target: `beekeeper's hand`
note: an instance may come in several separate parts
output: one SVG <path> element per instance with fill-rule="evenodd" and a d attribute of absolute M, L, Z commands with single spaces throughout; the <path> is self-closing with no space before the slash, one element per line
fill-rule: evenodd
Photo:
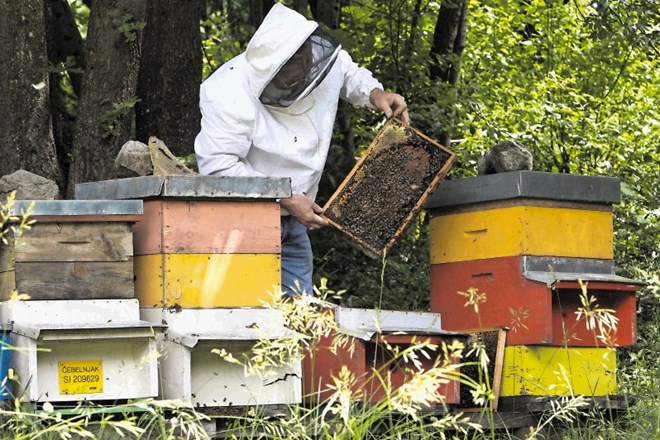
<path fill-rule="evenodd" d="M 375 106 L 383 111 L 388 119 L 394 117 L 398 117 L 406 124 L 410 124 L 407 105 L 404 97 L 396 93 L 386 92 L 378 88 L 374 88 L 370 94 L 370 102 Z"/>
<path fill-rule="evenodd" d="M 328 222 L 318 215 L 322 213 L 322 208 L 305 195 L 300 194 L 298 195 L 294 195 L 290 198 L 281 199 L 280 204 L 286 211 L 297 219 L 310 230 L 314 230 L 328 225 Z"/>

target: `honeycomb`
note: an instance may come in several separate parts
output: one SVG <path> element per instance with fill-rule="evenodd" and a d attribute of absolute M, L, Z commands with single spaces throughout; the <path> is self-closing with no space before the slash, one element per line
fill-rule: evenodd
<path fill-rule="evenodd" d="M 427 197 L 432 193 L 449 170 L 455 159 L 455 153 L 434 141 L 413 128 L 396 119 L 391 119 L 383 127 L 374 139 L 365 153 L 325 205 L 323 216 L 329 223 L 371 251 L 383 256 L 396 241 L 421 209 Z"/>

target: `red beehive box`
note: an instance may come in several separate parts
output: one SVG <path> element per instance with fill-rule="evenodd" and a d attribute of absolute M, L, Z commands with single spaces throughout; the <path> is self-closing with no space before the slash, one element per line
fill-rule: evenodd
<path fill-rule="evenodd" d="M 335 315 L 340 328 L 358 336 L 349 337 L 348 344 L 340 346 L 334 353 L 331 348 L 334 342 L 331 336 L 322 338 L 303 361 L 303 394 L 308 402 L 316 402 L 328 399 L 334 391 L 328 388 L 340 374 L 342 367 L 346 367 L 355 378 L 351 391 L 356 400 L 365 403 L 377 403 L 387 397 L 387 389 L 383 386 L 383 382 L 390 384 L 390 390 L 393 394 L 417 372 L 426 371 L 432 367 L 437 359 L 446 363 L 449 369 L 457 370 L 458 359 L 446 359 L 442 349 L 443 342 L 449 345 L 456 339 L 466 345 L 468 335 L 441 331 L 439 315 L 431 313 L 383 311 L 337 308 Z M 415 366 L 412 361 L 403 359 L 394 359 L 390 348 L 402 350 L 421 341 L 427 341 L 438 348 L 426 351 L 429 357 L 419 356 L 420 365 Z M 457 404 L 460 400 L 460 383 L 455 380 L 450 380 L 438 384 L 438 390 L 442 398 L 433 404 Z M 386 313 L 385 319 L 375 326 L 368 317 L 361 320 L 362 324 L 357 333 L 351 329 L 348 320 L 353 320 L 357 316 L 371 317 Z M 348 318 L 337 316 L 351 314 Z"/>

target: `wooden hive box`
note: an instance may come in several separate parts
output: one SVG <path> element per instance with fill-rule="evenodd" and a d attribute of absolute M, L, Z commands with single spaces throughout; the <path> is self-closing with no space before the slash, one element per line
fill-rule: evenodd
<path fill-rule="evenodd" d="M 9 378 L 9 374 L 11 367 L 11 354 L 12 352 L 10 342 L 11 324 L 0 323 L 0 401 L 5 400 L 9 400 L 13 395 L 13 391 L 12 382 Z"/>
<path fill-rule="evenodd" d="M 559 347 L 531 346 L 510 346 L 505 349 L 502 381 L 500 396 L 504 398 L 515 396 L 561 396 L 582 395 L 592 397 L 613 395 L 617 393 L 616 368 L 616 350 L 611 348 Z"/>
<path fill-rule="evenodd" d="M 391 384 L 391 391 L 395 392 L 405 384 L 414 374 L 431 368 L 437 359 L 444 359 L 442 351 L 442 343 L 450 344 L 454 339 L 466 344 L 468 335 L 442 331 L 440 325 L 440 315 L 432 313 L 343 308 L 339 307 L 334 311 L 339 330 L 351 335 L 347 346 L 341 346 L 335 353 L 331 348 L 333 344 L 332 337 L 323 337 L 303 361 L 303 383 L 305 400 L 311 403 L 326 400 L 332 395 L 333 391 L 328 388 L 340 374 L 341 369 L 345 367 L 354 375 L 355 381 L 351 390 L 356 401 L 368 403 L 377 403 L 386 398 L 387 391 L 383 386 L 381 379 Z M 420 365 L 416 366 L 411 360 L 399 359 L 393 363 L 392 353 L 385 348 L 384 344 L 400 349 L 404 349 L 421 341 L 426 341 L 439 347 L 435 350 L 426 350 L 429 357 L 419 356 Z M 458 380 L 450 380 L 445 383 L 438 383 L 438 391 L 442 398 L 431 405 L 454 404 L 460 401 L 460 385 Z M 458 362 L 456 359 L 445 359 L 454 368 Z"/>
<path fill-rule="evenodd" d="M 407 126 L 397 119 L 391 119 L 384 126 L 372 142 L 365 153 L 325 205 L 323 215 L 330 224 L 342 231 L 366 248 L 380 255 L 385 254 L 412 221 L 423 205 L 426 199 L 430 195 L 447 173 L 455 160 L 455 153 L 429 138 L 412 127 Z"/>
<path fill-rule="evenodd" d="M 432 311 L 443 313 L 445 329 L 458 331 L 478 327 L 509 327 L 507 345 L 537 344 L 600 347 L 608 345 L 628 346 L 634 344 L 636 339 L 635 297 L 642 283 L 615 275 L 613 260 L 613 232 L 612 205 L 620 200 L 619 179 L 609 177 L 568 175 L 529 171 L 518 171 L 445 182 L 429 199 L 426 206 L 430 213 L 430 255 L 431 259 L 430 302 Z M 581 306 L 579 281 L 587 282 L 588 295 L 594 295 L 600 307 L 612 309 L 619 320 L 617 330 L 607 342 L 599 339 L 596 331 L 586 328 L 584 320 L 577 322 L 575 313 Z M 466 295 L 471 291 L 484 295 L 485 301 L 476 314 L 471 306 L 466 307 Z"/>
<path fill-rule="evenodd" d="M 10 342 L 13 348 L 11 364 L 18 381 L 14 385 L 16 396 L 22 396 L 28 402 L 50 402 L 55 403 L 88 401 L 110 401 L 158 397 L 158 383 L 156 334 L 162 326 L 139 320 L 139 306 L 136 299 L 124 300 L 113 299 L 109 300 L 46 300 L 12 301 L 0 303 L 0 316 L 3 323 L 12 323 Z"/>
<path fill-rule="evenodd" d="M 144 221 L 134 226 L 135 256 L 135 283 L 136 295 L 143 307 L 213 308 L 218 307 L 256 307 L 270 301 L 270 293 L 279 289 L 281 273 L 280 249 L 280 209 L 276 199 L 290 196 L 290 179 L 244 178 L 205 176 L 146 176 L 76 185 L 76 197 L 80 199 L 114 199 L 136 198 L 144 201 Z"/>
<path fill-rule="evenodd" d="M 19 216 L 32 205 L 30 219 L 35 221 L 31 228 L 18 236 L 9 235 L 7 245 L 0 244 L 0 291 L 2 300 L 7 300 L 14 289 L 35 300 L 78 299 L 126 299 L 134 297 L 133 272 L 133 240 L 131 225 L 142 218 L 142 201 L 136 200 L 110 201 L 41 200 L 37 201 L 16 201 L 12 208 L 12 215 Z"/>
<path fill-rule="evenodd" d="M 636 314 L 636 294 L 643 286 L 641 282 L 614 275 L 612 262 L 592 259 L 528 257 L 517 256 L 431 265 L 430 309 L 442 314 L 444 329 L 456 331 L 482 327 L 506 327 L 510 329 L 507 338 L 507 345 L 536 344 L 562 346 L 602 347 L 607 346 L 630 346 L 635 344 L 637 335 Z M 589 328 L 585 319 L 577 319 L 576 311 L 582 307 L 580 280 L 586 284 L 587 294 L 594 297 L 600 308 L 611 309 L 618 320 L 617 329 L 604 340 L 598 330 Z M 467 295 L 471 289 L 476 289 L 485 299 L 476 314 L 472 305 L 466 305 L 468 299 Z"/>
<path fill-rule="evenodd" d="M 211 350 L 224 349 L 238 359 L 249 354 L 257 340 L 284 337 L 287 333 L 282 316 L 275 310 L 264 308 L 253 308 L 183 309 L 179 310 L 146 308 L 141 311 L 143 319 L 156 323 L 166 323 L 167 329 L 159 338 L 159 344 L 164 355 L 160 362 L 161 386 L 161 398 L 182 400 L 202 409 L 257 406 L 261 408 L 298 403 L 302 402 L 301 391 L 301 364 L 299 360 L 286 365 L 273 366 L 263 371 L 261 376 L 254 374 L 247 374 L 242 366 L 228 362 Z"/>

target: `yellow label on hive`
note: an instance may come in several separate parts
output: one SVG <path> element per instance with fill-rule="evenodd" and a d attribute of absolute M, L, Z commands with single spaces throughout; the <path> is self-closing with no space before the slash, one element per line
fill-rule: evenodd
<path fill-rule="evenodd" d="M 94 394 L 103 392 L 103 365 L 101 360 L 77 360 L 75 361 L 58 361 L 59 390 L 61 395 L 80 394 Z"/>

